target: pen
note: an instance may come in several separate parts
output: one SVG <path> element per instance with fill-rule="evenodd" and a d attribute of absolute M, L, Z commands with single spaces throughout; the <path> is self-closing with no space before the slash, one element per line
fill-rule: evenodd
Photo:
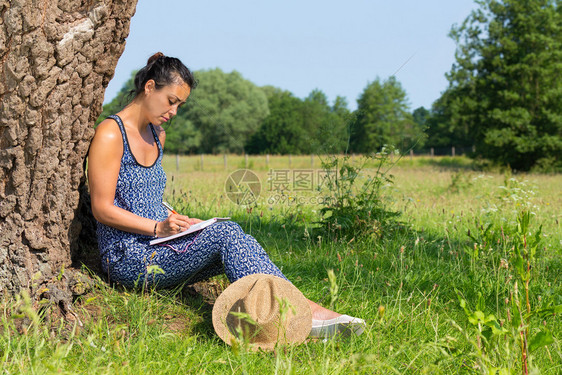
<path fill-rule="evenodd" d="M 163 205 L 174 214 L 178 214 L 178 212 L 177 212 L 166 202 L 162 202 Z"/>

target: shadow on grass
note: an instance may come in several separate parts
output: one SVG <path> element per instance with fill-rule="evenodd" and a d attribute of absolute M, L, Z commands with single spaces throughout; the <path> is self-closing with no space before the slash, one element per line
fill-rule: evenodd
<path fill-rule="evenodd" d="M 439 157 L 437 158 L 424 158 L 417 160 L 415 164 L 422 166 L 428 166 L 437 167 L 441 169 L 448 170 L 471 170 L 475 171 L 480 169 L 479 165 L 472 159 L 465 157 Z"/>
<path fill-rule="evenodd" d="M 400 260 L 401 248 L 409 253 L 402 255 L 410 260 L 413 255 L 418 262 L 426 262 L 434 281 L 414 276 L 409 272 L 409 278 L 402 288 L 429 290 L 433 288 L 435 283 L 435 274 L 442 272 L 450 275 L 451 268 L 467 263 L 466 254 L 461 250 L 469 244 L 468 241 L 458 240 L 431 233 L 415 231 L 408 224 L 397 222 L 386 228 L 382 228 L 382 237 L 343 238 L 328 234 L 319 228 L 312 227 L 301 220 L 286 220 L 282 218 L 270 220 L 248 216 L 234 217 L 244 228 L 252 227 L 252 234 L 278 263 L 289 278 L 325 281 L 329 268 L 341 272 L 356 272 L 358 279 L 367 280 L 370 272 L 377 270 L 390 276 L 392 272 L 398 272 L 397 264 Z M 381 286 L 379 290 L 382 294 L 392 293 L 390 288 Z M 424 243 L 419 246 L 414 244 L 420 241 L 420 237 Z M 417 247 L 414 254 L 410 251 L 413 246 Z"/>
<path fill-rule="evenodd" d="M 440 291 L 440 297 L 456 305 L 458 300 L 456 289 L 463 291 L 467 300 L 475 301 L 482 297 L 490 307 L 497 302 L 496 280 L 490 280 L 490 269 L 494 269 L 500 261 L 500 254 L 496 254 L 485 262 L 481 259 L 472 259 L 467 250 L 473 246 L 472 240 L 461 232 L 449 236 L 438 231 L 416 230 L 406 223 L 395 224 L 390 228 L 383 228 L 383 238 L 340 239 L 328 236 L 322 231 L 308 227 L 299 220 L 287 222 L 282 220 L 261 220 L 261 226 L 253 225 L 253 236 L 267 248 L 269 243 L 274 250 L 270 254 L 282 268 L 287 277 L 297 285 L 311 291 L 318 298 L 326 300 L 331 292 L 326 272 L 331 269 L 341 276 L 344 290 L 350 286 L 350 275 L 359 282 L 352 288 L 364 293 L 373 293 L 378 296 L 395 296 L 398 292 L 407 295 L 414 293 L 430 293 L 438 287 Z M 249 226 L 248 222 L 252 217 L 235 218 L 245 226 Z M 349 291 L 343 292 L 353 298 Z M 310 233 L 307 237 L 302 234 L 306 232 Z M 322 236 L 321 242 L 316 238 Z"/>

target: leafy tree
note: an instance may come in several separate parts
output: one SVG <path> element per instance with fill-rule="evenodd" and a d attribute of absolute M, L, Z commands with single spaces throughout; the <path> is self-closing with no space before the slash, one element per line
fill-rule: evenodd
<path fill-rule="evenodd" d="M 450 83 L 448 104 L 451 123 L 457 127 L 465 127 L 474 136 L 477 154 L 520 170 L 528 170 L 534 167 L 562 169 L 562 3 L 556 0 L 480 0 L 478 9 L 474 10 L 461 25 L 452 29 L 451 36 L 457 43 L 456 62 L 448 76 Z"/>
<path fill-rule="evenodd" d="M 351 136 L 351 146 L 353 151 L 360 152 L 371 152 L 379 149 L 384 145 L 393 145 L 399 148 L 408 149 L 423 138 L 423 131 L 413 120 L 412 116 L 409 112 L 406 95 L 400 84 L 393 76 L 382 82 L 379 78 L 368 84 L 358 100 L 358 108 L 356 112 L 356 119 Z"/>
<path fill-rule="evenodd" d="M 249 140 L 246 147 L 246 152 L 254 154 L 262 153 L 283 154 L 298 154 L 309 148 L 310 143 L 307 132 L 304 125 L 303 110 L 303 104 L 301 100 L 286 92 L 279 91 L 273 93 L 269 98 L 269 114 L 263 121 L 260 128 Z"/>
<path fill-rule="evenodd" d="M 346 121 L 348 121 L 350 117 L 351 113 L 348 108 L 348 104 L 346 99 L 345 97 L 337 96 L 331 108 L 331 112 L 335 114 L 340 118 Z"/>
<path fill-rule="evenodd" d="M 315 88 L 303 102 L 303 118 L 305 130 L 308 134 L 310 142 L 306 150 L 301 150 L 302 152 L 323 154 L 338 153 L 345 151 L 348 141 L 347 129 L 346 127 L 349 116 L 349 112 L 345 99 L 341 97 L 337 97 L 333 107 L 329 105 L 327 97 L 322 91 Z"/>
<path fill-rule="evenodd" d="M 475 143 L 475 138 L 467 126 L 466 122 L 462 123 L 456 122 L 452 119 L 451 110 L 456 104 L 453 100 L 458 100 L 458 97 L 452 95 L 452 90 L 449 89 L 444 92 L 439 99 L 434 102 L 428 116 L 425 121 L 425 131 L 427 136 L 426 147 L 443 148 L 450 148 L 451 146 L 467 148 L 472 147 Z"/>
<path fill-rule="evenodd" d="M 422 106 L 413 111 L 412 116 L 413 120 L 419 127 L 423 129 L 427 126 L 427 122 L 431 115 L 431 112 L 424 107 Z"/>
<path fill-rule="evenodd" d="M 269 113 L 267 99 L 263 90 L 244 78 L 237 72 L 225 73 L 217 68 L 210 70 L 196 71 L 195 75 L 199 83 L 197 89 L 193 91 L 185 106 L 178 114 L 176 121 L 182 125 L 177 128 L 188 127 L 181 133 L 188 136 L 195 133 L 194 128 L 200 133 L 200 143 L 198 151 L 209 153 L 235 152 L 241 153 L 249 137 L 257 131 L 262 121 Z M 193 123 L 193 128 L 189 129 L 189 122 Z M 179 134 L 177 139 L 183 139 Z"/>
<path fill-rule="evenodd" d="M 273 96 L 283 94 L 281 93 L 292 94 L 288 91 L 271 85 L 266 85 L 261 87 L 262 90 L 266 96 L 268 100 Z"/>
<path fill-rule="evenodd" d="M 192 153 L 198 150 L 200 146 L 202 137 L 201 132 L 197 129 L 192 121 L 183 117 L 177 117 L 172 119 L 172 121 L 169 125 L 165 125 L 164 127 L 166 131 L 166 146 L 165 150 L 167 153 L 178 154 L 185 154 Z"/>
<path fill-rule="evenodd" d="M 289 92 L 270 86 L 262 87 L 267 94 L 270 113 L 268 117 L 264 119 L 259 130 L 254 135 L 246 145 L 246 152 L 253 153 L 296 154 L 309 153 L 340 153 L 345 150 L 348 138 L 346 126 L 350 116 L 345 98 L 337 97 L 332 107 L 329 104 L 326 95 L 318 89 L 314 90 L 303 100 L 295 97 Z"/>
<path fill-rule="evenodd" d="M 331 129 L 327 129 L 324 132 L 326 139 L 324 148 L 326 152 L 323 153 L 340 153 L 349 151 L 350 131 L 351 126 L 354 120 L 354 116 L 348 108 L 347 105 L 347 101 L 345 97 L 337 96 L 332 105 L 331 110 L 333 120 L 329 125 Z"/>

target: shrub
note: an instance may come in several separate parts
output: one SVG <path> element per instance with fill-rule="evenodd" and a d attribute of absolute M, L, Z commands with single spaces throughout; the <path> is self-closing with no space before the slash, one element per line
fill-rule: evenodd
<path fill-rule="evenodd" d="M 346 155 L 342 157 L 332 156 L 326 160 L 322 160 L 322 167 L 325 172 L 325 178 L 322 184 L 324 195 L 324 206 L 320 209 L 321 217 L 319 223 L 325 232 L 337 238 L 371 237 L 380 238 L 386 229 L 395 223 L 399 213 L 392 211 L 388 208 L 388 199 L 383 193 L 384 188 L 393 184 L 393 177 L 389 172 L 392 165 L 389 159 L 390 152 L 384 148 L 381 152 L 360 157 L 356 164 L 352 156 Z M 367 170 L 367 166 L 375 167 Z"/>

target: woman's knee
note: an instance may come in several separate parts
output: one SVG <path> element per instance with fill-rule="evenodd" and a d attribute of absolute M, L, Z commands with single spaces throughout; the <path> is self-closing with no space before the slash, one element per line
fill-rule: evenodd
<path fill-rule="evenodd" d="M 201 239 L 203 243 L 210 243 L 215 244 L 222 248 L 229 247 L 233 243 L 239 242 L 240 238 L 243 238 L 245 235 L 241 227 L 237 223 L 229 221 L 221 221 L 223 222 L 218 222 L 204 229 L 203 235 Z"/>
<path fill-rule="evenodd" d="M 235 222 L 231 221 L 223 221 L 215 224 L 210 227 L 216 230 L 221 232 L 223 231 L 234 232 L 242 232 L 243 234 L 243 230 L 239 224 Z"/>

